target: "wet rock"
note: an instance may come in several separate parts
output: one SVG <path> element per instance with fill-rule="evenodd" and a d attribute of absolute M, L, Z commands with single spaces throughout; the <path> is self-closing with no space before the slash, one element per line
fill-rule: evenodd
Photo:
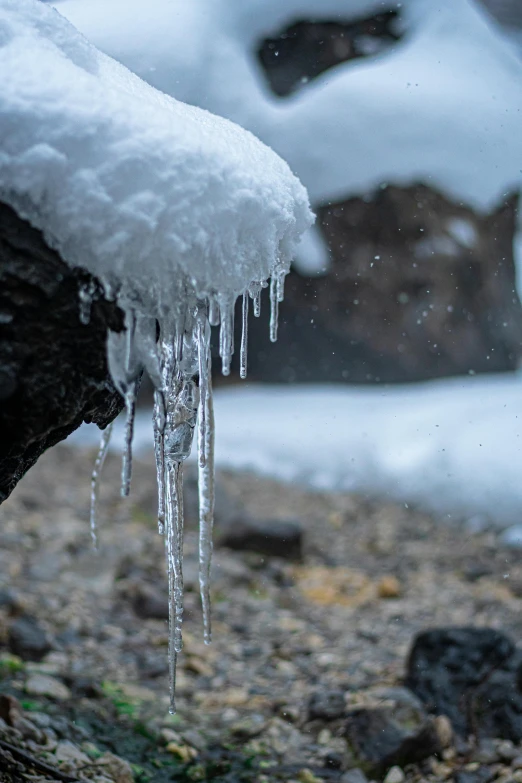
<path fill-rule="evenodd" d="M 504 634 L 493 629 L 461 628 L 441 628 L 422 633 L 415 640 L 408 659 L 406 683 L 422 701 L 429 712 L 448 716 L 456 732 L 463 736 L 474 734 L 480 737 L 496 737 L 518 742 L 522 737 L 522 695 L 519 688 L 522 655 L 516 651 L 513 642 Z"/>
<path fill-rule="evenodd" d="M 246 551 L 251 551 L 268 556 L 275 556 L 293 560 L 302 560 L 303 536 L 303 530 L 301 524 L 294 520 L 258 520 L 248 519 L 239 522 L 227 528 L 218 540 L 219 544 L 235 550 Z"/>
<path fill-rule="evenodd" d="M 427 718 L 415 725 L 399 723 L 391 708 L 360 708 L 349 712 L 345 729 L 346 737 L 359 762 L 365 765 L 375 775 L 382 776 L 393 766 L 403 767 L 408 764 L 417 763 L 442 750 L 437 727 L 432 719 Z"/>
<path fill-rule="evenodd" d="M 33 674 L 28 679 L 25 686 L 25 690 L 27 694 L 35 696 L 45 696 L 57 700 L 67 700 L 71 698 L 71 693 L 67 686 L 56 679 L 47 675 L 41 674 Z"/>
<path fill-rule="evenodd" d="M 10 651 L 24 660 L 40 662 L 52 648 L 51 642 L 46 632 L 39 624 L 36 618 L 27 615 L 18 618 L 12 622 L 9 629 L 8 646 Z"/>
<path fill-rule="evenodd" d="M 321 720 L 334 720 L 343 716 L 346 711 L 346 703 L 343 690 L 326 690 L 324 691 L 319 691 L 311 696 L 308 707 L 308 715 L 310 720 L 318 719 Z"/>

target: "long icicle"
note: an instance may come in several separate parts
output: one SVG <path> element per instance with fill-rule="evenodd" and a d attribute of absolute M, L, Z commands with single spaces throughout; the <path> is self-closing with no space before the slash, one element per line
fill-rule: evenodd
<path fill-rule="evenodd" d="M 275 271 L 271 278 L 270 285 L 270 342 L 277 342 L 279 306 L 278 289 L 278 278 Z"/>
<path fill-rule="evenodd" d="M 175 695 L 177 657 L 182 648 L 183 588 L 182 556 L 183 552 L 183 521 L 182 466 L 181 461 L 176 461 L 166 467 L 166 544 L 169 596 L 169 667 L 170 713 L 174 714 L 176 710 Z"/>
<path fill-rule="evenodd" d="M 126 415 L 125 434 L 125 439 L 122 462 L 121 485 L 121 495 L 126 498 L 129 494 L 132 471 L 132 443 L 134 431 L 134 425 L 136 401 L 138 381 L 136 380 L 131 382 L 125 396 Z"/>
<path fill-rule="evenodd" d="M 158 533 L 163 536 L 165 524 L 165 469 L 164 450 L 165 428 L 165 399 L 162 391 L 156 390 L 154 394 L 153 422 L 154 436 L 154 444 L 156 471 L 158 491 Z"/>
<path fill-rule="evenodd" d="M 113 425 L 112 421 L 102 433 L 100 447 L 94 465 L 91 478 L 91 496 L 90 519 L 90 529 L 92 542 L 94 550 L 98 551 L 98 534 L 99 512 L 99 499 L 101 474 L 108 451 Z"/>
<path fill-rule="evenodd" d="M 248 292 L 244 292 L 242 299 L 242 329 L 240 351 L 240 376 L 243 380 L 247 377 L 247 359 L 248 337 L 248 323 L 249 301 L 249 297 Z"/>
<path fill-rule="evenodd" d="M 199 423 L 198 434 L 198 449 L 199 453 L 198 466 L 199 531 L 199 580 L 204 632 L 204 642 L 208 645 L 211 641 L 210 573 L 213 547 L 214 501 L 214 421 L 211 370 L 211 359 L 208 340 L 206 336 L 209 327 L 201 321 L 198 325 L 198 339 L 200 378 L 200 398 L 198 416 Z"/>

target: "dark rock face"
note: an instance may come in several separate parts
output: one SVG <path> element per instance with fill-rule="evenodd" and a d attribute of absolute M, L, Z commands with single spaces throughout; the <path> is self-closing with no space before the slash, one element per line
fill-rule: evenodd
<path fill-rule="evenodd" d="M 444 714 L 450 719 L 455 731 L 464 737 L 472 733 L 479 737 L 491 737 L 508 739 L 518 743 L 522 738 L 522 693 L 520 689 L 522 656 L 508 637 L 502 633 L 491 629 L 469 628 L 443 628 L 425 632 L 416 637 L 408 659 L 406 685 L 421 699 L 429 713 Z"/>
<path fill-rule="evenodd" d="M 302 527 L 298 522 L 290 520 L 270 520 L 262 521 L 250 519 L 242 519 L 224 530 L 218 539 L 219 545 L 228 547 L 235 550 L 244 551 L 252 551 L 262 555 L 280 557 L 292 560 L 298 560 L 302 559 L 303 533 Z"/>
<path fill-rule="evenodd" d="M 46 633 L 35 618 L 31 616 L 22 616 L 12 622 L 9 629 L 8 644 L 10 652 L 18 656 L 24 660 L 33 661 L 41 661 L 52 648 L 52 644 Z"/>
<path fill-rule="evenodd" d="M 122 408 L 122 402 L 109 377 L 106 360 L 106 337 L 108 327 L 119 332 L 123 327 L 123 314 L 115 304 L 106 301 L 96 280 L 84 271 L 68 267 L 56 252 L 48 247 L 41 233 L 33 228 L 6 205 L 0 204 L 0 503 L 8 496 L 18 481 L 44 451 L 67 436 L 85 420 L 105 427 Z M 80 319 L 80 291 L 90 287 L 93 293 L 92 307 L 82 323 Z"/>
<path fill-rule="evenodd" d="M 512 196 L 489 215 L 482 216 L 427 187 L 420 185 L 408 188 L 385 187 L 368 196 L 316 207 L 319 227 L 330 250 L 331 268 L 324 277 L 305 278 L 293 272 L 287 280 L 284 303 L 281 308 L 278 343 L 268 344 L 268 297 L 264 299 L 261 319 L 250 319 L 249 377 L 272 382 L 403 382 L 460 374 L 514 370 L 522 354 L 522 309 L 515 287 L 513 248 L 518 199 Z"/>

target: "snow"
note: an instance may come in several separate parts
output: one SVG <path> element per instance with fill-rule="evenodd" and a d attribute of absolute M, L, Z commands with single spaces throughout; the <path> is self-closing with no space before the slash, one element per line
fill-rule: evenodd
<path fill-rule="evenodd" d="M 216 439 L 216 466 L 246 470 L 288 482 L 299 482 L 314 489 L 352 491 L 412 504 L 444 516 L 478 521 L 503 528 L 519 522 L 522 505 L 522 484 L 519 473 L 522 462 L 522 374 L 431 381 L 402 387 L 347 388 L 338 386 L 258 386 L 251 384 L 216 391 L 214 401 L 219 428 Z M 149 429 L 143 424 L 149 415 L 144 413 L 137 417 L 136 448 L 146 450 L 151 444 Z M 84 426 L 69 441 L 83 446 L 90 445 L 95 431 Z M 117 449 L 121 441 L 121 424 L 117 422 L 114 441 Z"/>
<path fill-rule="evenodd" d="M 108 4 L 103 0 L 58 0 L 55 5 L 98 45 L 162 91 L 217 112 L 253 131 L 285 159 L 307 187 L 315 204 L 366 193 L 384 182 L 407 185 L 421 180 L 480 210 L 490 210 L 508 190 L 520 187 L 522 151 L 521 119 L 522 101 L 522 65 L 484 9 L 469 0 L 405 0 L 401 3 L 359 0 L 237 0 L 115 0 Z M 345 20 L 391 8 L 400 9 L 407 35 L 394 47 L 378 56 L 341 64 L 319 76 L 287 99 L 272 95 L 255 53 L 260 41 L 299 19 Z"/>
<path fill-rule="evenodd" d="M 54 9 L 36 0 L 0 0 L 0 116 L 2 124 L 0 155 L 0 197 L 42 230 L 70 265 L 81 265 L 104 277 L 110 274 L 133 285 L 151 309 L 169 308 L 176 293 L 176 279 L 182 272 L 199 294 L 217 291 L 238 296 L 251 281 L 267 279 L 277 263 L 289 264 L 300 236 L 311 222 L 306 192 L 281 159 L 249 133 L 202 110 L 186 106 L 154 90 L 117 63 L 97 51 Z"/>

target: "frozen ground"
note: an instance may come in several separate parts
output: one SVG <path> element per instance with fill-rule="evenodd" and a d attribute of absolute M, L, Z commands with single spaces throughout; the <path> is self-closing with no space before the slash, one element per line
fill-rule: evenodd
<path fill-rule="evenodd" d="M 349 388 L 329 386 L 270 387 L 247 384 L 215 392 L 217 466 L 248 470 L 290 482 L 295 481 L 323 490 L 353 490 L 377 497 L 387 497 L 450 516 L 464 517 L 473 529 L 489 524 L 505 527 L 519 522 L 522 502 L 522 375 L 453 379 L 393 388 Z M 135 448 L 140 451 L 152 447 L 151 413 L 143 410 L 136 419 Z M 90 447 L 98 442 L 99 433 L 94 425 L 81 427 L 68 442 Z M 111 446 L 119 451 L 123 446 L 124 422 L 117 422 Z"/>

